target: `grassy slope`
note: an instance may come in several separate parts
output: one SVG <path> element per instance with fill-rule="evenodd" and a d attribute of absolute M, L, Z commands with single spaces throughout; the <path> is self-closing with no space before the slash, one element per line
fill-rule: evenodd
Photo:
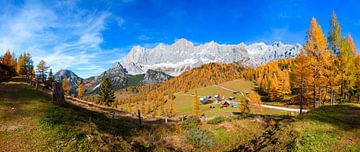
<path fill-rule="evenodd" d="M 360 151 L 360 105 L 346 104 L 342 104 L 340 105 L 319 107 L 316 111 L 312 111 L 296 118 L 294 122 L 280 123 L 279 127 L 268 129 L 268 134 L 265 134 L 261 137 L 255 138 L 255 142 L 248 144 L 245 146 L 247 150 L 264 151 L 341 151 Z M 244 150 L 244 147 L 239 148 Z"/>
<path fill-rule="evenodd" d="M 130 118 L 116 118 L 111 128 L 111 121 L 107 115 L 91 111 L 68 104 L 62 107 L 54 105 L 48 95 L 32 89 L 24 83 L 11 82 L 6 84 L 0 84 L 0 150 L 13 151 L 109 151 L 113 150 L 122 151 L 130 151 L 135 150 L 142 151 L 146 151 L 145 147 L 155 151 L 179 150 L 188 151 L 194 150 L 191 142 L 188 142 L 185 137 L 185 132 L 179 128 L 179 124 L 167 125 L 157 122 L 144 126 L 144 128 L 139 128 L 133 124 L 138 121 Z M 204 125 L 203 128 L 212 132 L 216 141 L 216 146 L 210 148 L 202 147 L 204 151 L 222 151 L 226 149 L 230 150 L 233 146 L 248 142 L 254 135 L 260 135 L 266 126 L 265 124 L 250 119 L 236 120 L 217 125 Z M 172 146 L 169 148 L 165 147 Z"/>
<path fill-rule="evenodd" d="M 142 128 L 137 127 L 138 120 L 130 117 L 116 117 L 111 126 L 111 117 L 107 114 L 99 113 L 68 104 L 61 107 L 53 104 L 49 95 L 43 93 L 32 89 L 25 83 L 12 82 L 10 83 L 0 83 L 0 150 L 15 151 L 105 151 L 116 150 L 121 151 L 144 150 L 144 148 L 163 148 L 162 143 L 158 143 L 164 134 L 169 135 L 176 135 L 179 133 L 173 130 L 175 126 L 170 124 L 166 126 L 162 123 L 150 121 L 143 121 L 144 124 Z"/>
<path fill-rule="evenodd" d="M 203 96 L 211 96 L 218 95 L 227 97 L 232 96 L 237 97 L 239 100 L 241 96 L 240 94 L 233 94 L 233 92 L 214 85 L 212 86 L 204 87 L 190 90 L 186 93 L 180 92 L 174 94 L 176 97 L 174 101 L 175 103 L 174 107 L 176 112 L 178 116 L 191 114 L 193 109 L 193 101 L 194 99 L 193 94 L 197 89 L 199 98 Z M 247 81 L 242 79 L 238 79 L 230 81 L 219 84 L 219 86 L 223 86 L 227 88 L 235 90 L 239 90 L 243 92 L 247 92 L 253 89 L 254 85 L 251 81 Z M 232 115 L 232 112 L 237 112 L 239 109 L 231 107 L 225 109 L 221 109 L 218 107 L 214 108 L 210 108 L 210 105 L 200 105 L 202 112 L 209 118 L 221 115 L 227 116 Z M 255 107 L 256 106 L 251 106 L 251 113 L 262 114 L 266 114 L 287 115 L 288 112 L 264 108 L 261 110 Z M 122 110 L 127 110 L 127 105 L 121 105 L 117 107 L 124 109 Z M 133 109 L 133 112 L 137 108 L 142 106 L 140 104 L 136 104 Z M 167 103 L 168 108 L 170 103 Z"/>
<path fill-rule="evenodd" d="M 322 107 L 305 115 L 301 120 L 293 124 L 294 128 L 299 135 L 299 136 L 296 140 L 296 149 L 300 151 L 360 151 L 360 106 L 358 105 L 345 104 L 345 105 L 328 106 Z"/>
<path fill-rule="evenodd" d="M 53 105 L 50 97 L 46 94 L 31 89 L 28 85 L 15 83 L 7 84 L 0 84 L 0 145 L 1 149 L 5 149 L 10 151 L 47 150 L 78 150 L 99 149 L 105 150 L 115 147 L 126 150 L 130 148 L 129 144 L 120 136 L 117 137 L 111 134 L 126 136 L 131 131 L 130 127 L 123 123 L 118 125 L 118 128 L 114 129 L 109 127 L 110 122 L 108 118 L 102 114 L 96 113 L 70 105 L 65 105 L 64 107 L 60 107 Z"/>
<path fill-rule="evenodd" d="M 209 87 L 205 87 L 191 90 L 187 93 L 176 93 L 175 96 L 176 96 L 175 103 L 175 111 L 182 114 L 191 114 L 192 110 L 192 103 L 194 99 L 193 95 L 196 89 L 198 92 L 199 97 L 204 96 L 211 96 L 218 95 L 227 97 L 232 96 L 236 97 L 239 99 L 241 95 L 239 94 L 233 94 L 233 92 L 224 89 L 217 86 L 207 86 Z M 241 79 L 237 79 L 220 84 L 218 85 L 231 89 L 235 90 L 239 90 L 243 92 L 246 92 L 252 90 L 254 86 L 252 82 Z M 226 109 L 214 108 L 210 109 L 210 105 L 200 105 L 201 109 L 203 113 L 205 113 L 206 116 L 211 117 L 222 115 L 232 115 L 232 112 L 236 112 L 239 109 L 230 107 Z M 251 106 L 251 111 L 252 113 L 265 114 L 274 114 L 283 115 L 288 113 L 286 112 L 276 110 L 268 109 L 263 108 L 262 110 L 255 108 L 257 107 Z"/>

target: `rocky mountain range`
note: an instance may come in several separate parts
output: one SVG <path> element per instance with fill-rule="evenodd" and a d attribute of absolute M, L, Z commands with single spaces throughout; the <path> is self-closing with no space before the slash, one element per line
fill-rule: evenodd
<path fill-rule="evenodd" d="M 142 81 L 143 84 L 148 84 L 159 83 L 165 81 L 166 81 L 172 78 L 173 77 L 161 71 L 159 71 L 148 69 L 144 76 L 143 80 Z"/>
<path fill-rule="evenodd" d="M 71 86 L 76 87 L 78 86 L 78 82 L 79 80 L 82 84 L 84 80 L 85 79 L 83 79 L 78 76 L 73 72 L 70 70 L 64 69 L 62 69 L 60 70 L 54 74 L 54 79 L 57 81 L 62 82 L 65 77 L 66 77 L 68 81 L 71 85 Z"/>
<path fill-rule="evenodd" d="M 185 39 L 178 39 L 175 43 L 168 45 L 161 43 L 153 48 L 146 48 L 139 46 L 134 46 L 130 51 L 122 60 L 122 64 L 127 70 L 129 74 L 144 74 L 149 69 L 165 72 L 167 74 L 174 76 L 178 75 L 189 69 L 200 66 L 203 64 L 211 62 L 220 62 L 229 63 L 238 62 L 251 67 L 255 67 L 273 60 L 295 57 L 303 47 L 299 44 L 292 45 L 290 44 L 284 44 L 281 42 L 274 42 L 271 46 L 264 43 L 255 43 L 248 45 L 243 43 L 232 45 L 234 44 L 219 44 L 213 41 L 204 44 L 196 45 Z"/>
<path fill-rule="evenodd" d="M 166 73 L 149 69 L 145 74 L 132 75 L 128 74 L 125 68 L 119 63 L 114 63 L 108 70 L 104 71 L 101 75 L 97 76 L 90 77 L 85 79 L 79 77 L 73 72 L 71 70 L 63 69 L 57 72 L 54 76 L 55 80 L 61 82 L 62 82 L 65 76 L 72 86 L 71 91 L 72 93 L 76 94 L 76 89 L 78 86 L 78 81 L 85 84 L 87 93 L 94 93 L 98 91 L 102 81 L 103 77 L 109 77 L 112 85 L 112 88 L 116 90 L 130 86 L 147 85 L 147 84 L 158 83 L 169 80 L 173 77 L 166 74 Z"/>

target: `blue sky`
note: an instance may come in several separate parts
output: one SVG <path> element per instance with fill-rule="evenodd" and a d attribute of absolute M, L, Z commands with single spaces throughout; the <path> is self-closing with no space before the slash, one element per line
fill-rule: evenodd
<path fill-rule="evenodd" d="M 358 47 L 360 43 L 360 2 L 355 0 L 351 1 L 344 0 L 340 1 L 320 0 L 303 1 L 287 0 L 258 0 L 254 1 L 236 0 L 178 0 L 116 0 L 56 1 L 51 0 L 45 1 L 32 0 L 18 1 L 2 0 L 0 4 L 1 8 L 0 13 L 0 53 L 2 54 L 8 49 L 18 54 L 27 51 L 31 53 L 36 64 L 43 58 L 54 71 L 65 68 L 70 69 L 82 77 L 86 77 L 99 74 L 128 53 L 132 46 L 139 45 L 151 47 L 161 42 L 169 44 L 180 38 L 185 38 L 197 44 L 214 40 L 219 43 L 236 44 L 241 42 L 250 43 L 262 41 L 269 44 L 275 41 L 282 41 L 286 43 L 305 43 L 305 33 L 312 17 L 316 17 L 323 29 L 324 33 L 328 34 L 330 16 L 332 11 L 336 11 L 344 35 L 351 33 Z"/>

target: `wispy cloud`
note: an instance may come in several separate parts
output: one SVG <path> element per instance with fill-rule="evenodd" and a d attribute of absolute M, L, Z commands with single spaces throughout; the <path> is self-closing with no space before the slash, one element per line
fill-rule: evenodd
<path fill-rule="evenodd" d="M 147 41 L 145 40 L 150 40 L 152 38 L 144 34 L 141 35 L 137 38 L 140 40 Z"/>
<path fill-rule="evenodd" d="M 55 3 L 51 6 L 38 1 L 26 1 L 20 6 L 15 7 L 9 3 L 1 13 L 0 18 L 2 22 L 0 25 L 0 53 L 3 54 L 6 49 L 12 50 L 17 54 L 27 51 L 32 54 L 34 62 L 37 63 L 42 59 L 46 61 L 51 67 L 55 71 L 60 69 L 69 68 L 77 72 L 81 76 L 85 77 L 101 73 L 105 67 L 103 67 L 105 60 L 116 60 L 120 58 L 122 54 L 116 52 L 120 49 L 102 49 L 101 45 L 104 41 L 102 33 L 106 28 L 106 23 L 112 14 L 107 11 L 91 11 L 80 9 L 74 2 L 68 1 Z M 126 21 L 119 17 L 117 21 L 120 26 Z M 109 56 L 108 52 L 114 53 Z"/>

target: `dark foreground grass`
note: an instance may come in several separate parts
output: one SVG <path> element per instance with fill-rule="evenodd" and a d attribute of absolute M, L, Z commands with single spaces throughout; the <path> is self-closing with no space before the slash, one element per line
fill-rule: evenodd
<path fill-rule="evenodd" d="M 156 147 L 162 149 L 160 139 L 166 135 L 172 135 L 177 133 L 174 125 L 165 125 L 156 121 L 144 121 L 142 127 L 138 127 L 138 120 L 131 117 L 117 116 L 112 120 L 110 114 L 91 111 L 74 105 L 68 104 L 61 106 L 54 105 L 48 94 L 32 89 L 32 87 L 23 83 L 15 83 L 4 83 L 0 84 L 0 151 L 139 151 L 154 150 Z"/>
<path fill-rule="evenodd" d="M 51 98 L 47 94 L 31 89 L 31 87 L 23 84 L 16 84 L 6 85 L 2 84 L 0 87 L 0 149 L 7 151 L 48 150 L 82 151 L 97 150 L 106 150 L 117 149 L 123 151 L 130 151 L 132 147 L 126 140 L 132 133 L 136 134 L 135 128 L 130 125 L 130 120 L 123 120 L 119 118 L 112 122 L 110 118 L 104 114 L 90 111 L 73 105 L 67 104 L 61 107 L 52 104 Z"/>

